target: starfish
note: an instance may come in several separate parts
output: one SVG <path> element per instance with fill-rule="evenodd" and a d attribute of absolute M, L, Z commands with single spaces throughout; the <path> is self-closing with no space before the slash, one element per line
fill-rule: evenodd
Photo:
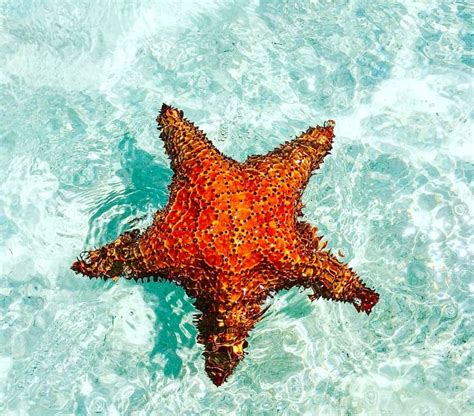
<path fill-rule="evenodd" d="M 331 150 L 335 123 L 331 120 L 320 126 L 310 128 L 299 136 L 263 156 L 251 156 L 242 164 L 220 153 L 199 128 L 185 118 L 182 111 L 164 104 L 157 120 L 174 175 L 171 181 L 169 202 L 165 208 L 156 212 L 151 226 L 144 230 L 126 231 L 114 241 L 100 248 L 82 254 L 72 265 L 73 270 L 86 276 L 117 280 L 119 276 L 131 279 L 165 279 L 182 286 L 201 314 L 197 315 L 198 342 L 204 345 L 205 370 L 215 385 L 219 386 L 226 380 L 244 356 L 249 332 L 262 317 L 266 299 L 281 290 L 296 287 L 313 289 L 309 300 L 320 298 L 352 303 L 358 311 L 369 313 L 378 300 L 378 294 L 365 286 L 355 272 L 341 262 L 326 249 L 316 227 L 299 219 L 302 215 L 301 195 L 312 174 Z"/>

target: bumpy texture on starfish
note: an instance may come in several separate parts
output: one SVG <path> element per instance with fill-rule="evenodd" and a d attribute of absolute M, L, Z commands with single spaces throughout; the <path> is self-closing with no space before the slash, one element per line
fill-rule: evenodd
<path fill-rule="evenodd" d="M 323 127 L 310 128 L 296 139 L 286 143 L 264 156 L 251 156 L 242 164 L 221 154 L 206 137 L 204 133 L 183 117 L 182 111 L 164 104 L 157 120 L 174 175 L 170 188 L 170 198 L 167 206 L 155 214 L 153 224 L 145 230 L 124 232 L 116 241 L 85 254 L 72 265 L 72 269 L 89 277 L 118 278 L 163 278 L 181 285 L 189 296 L 195 299 L 195 307 L 202 313 L 197 317 L 198 341 L 204 345 L 205 370 L 214 383 L 221 386 L 243 357 L 249 332 L 264 313 L 262 306 L 268 296 L 295 286 L 313 289 L 311 300 L 322 298 L 352 303 L 358 311 L 369 313 L 378 300 L 378 294 L 365 286 L 354 272 L 326 250 L 315 227 L 298 219 L 301 214 L 301 195 L 313 171 L 317 169 L 332 147 L 334 121 L 327 121 Z"/>

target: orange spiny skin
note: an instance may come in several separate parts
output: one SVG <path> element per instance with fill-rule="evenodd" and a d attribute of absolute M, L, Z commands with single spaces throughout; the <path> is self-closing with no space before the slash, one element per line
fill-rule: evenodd
<path fill-rule="evenodd" d="M 195 300 L 195 306 L 202 313 L 197 317 L 198 341 L 204 345 L 205 370 L 216 386 L 223 383 L 243 357 L 249 332 L 264 313 L 262 305 L 269 295 L 295 286 L 312 289 L 311 301 L 319 297 L 352 303 L 358 311 L 369 313 L 378 300 L 378 294 L 365 286 L 353 271 L 324 249 L 315 227 L 297 219 L 301 214 L 301 195 L 313 171 L 318 168 L 332 147 L 334 121 L 329 121 L 322 127 L 311 128 L 294 140 L 286 143 L 264 156 L 251 156 L 242 164 L 221 154 L 197 127 L 183 117 L 183 112 L 164 104 L 157 119 L 174 174 L 170 189 L 170 199 L 165 209 L 156 213 L 153 224 L 147 230 L 126 232 L 115 241 L 101 248 L 89 252 L 72 265 L 72 269 L 90 277 L 117 278 L 121 276 L 135 279 L 149 277 L 167 279 L 183 286 L 187 294 Z"/>

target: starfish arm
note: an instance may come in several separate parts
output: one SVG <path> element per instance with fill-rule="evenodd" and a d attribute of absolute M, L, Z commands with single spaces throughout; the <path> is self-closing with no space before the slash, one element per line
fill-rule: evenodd
<path fill-rule="evenodd" d="M 160 136 L 164 142 L 166 152 L 171 160 L 171 166 L 175 173 L 185 176 L 191 172 L 213 163 L 217 163 L 230 159 L 223 156 L 207 138 L 203 131 L 202 131 L 191 122 L 185 119 L 182 111 L 167 105 L 164 103 L 156 120 L 161 130 Z"/>
<path fill-rule="evenodd" d="M 354 271 L 340 261 L 330 253 L 326 251 L 318 251 L 313 257 L 312 261 L 300 265 L 297 273 L 300 277 L 298 285 L 308 288 L 313 288 L 314 294 L 310 296 L 311 301 L 320 297 L 332 300 L 352 303 L 358 312 L 364 311 L 369 315 L 373 307 L 378 301 L 379 295 L 374 291 L 364 285 L 364 284 Z"/>
<path fill-rule="evenodd" d="M 119 236 L 115 241 L 100 248 L 83 253 L 73 264 L 70 268 L 76 272 L 92 278 L 92 277 L 117 280 L 121 276 L 136 280 L 140 278 L 153 277 L 157 280 L 158 276 L 166 279 L 168 266 L 164 263 L 165 255 L 160 256 L 160 248 L 156 246 L 156 242 L 152 247 L 153 239 L 148 238 L 149 231 L 145 231 L 142 235 L 137 229 L 132 231 L 128 231 Z M 160 257 L 160 260 L 155 260 Z"/>
<path fill-rule="evenodd" d="M 306 185 L 313 171 L 319 168 L 325 157 L 331 151 L 334 135 L 333 131 L 335 122 L 329 119 L 323 126 L 312 127 L 293 140 L 286 142 L 279 147 L 264 156 L 251 156 L 247 159 L 246 164 L 261 170 L 267 169 L 279 177 L 285 177 L 286 181 L 298 189 L 302 190 Z"/>
<path fill-rule="evenodd" d="M 198 298 L 195 305 L 203 314 L 197 316 L 198 342 L 204 345 L 205 370 L 209 377 L 217 387 L 227 380 L 244 356 L 244 350 L 248 345 L 247 338 L 250 331 L 263 314 L 259 304 L 251 302 L 240 302 L 229 304 Z"/>
<path fill-rule="evenodd" d="M 314 289 L 314 294 L 310 296 L 311 300 L 321 297 L 328 299 L 352 303 L 358 311 L 363 311 L 369 314 L 372 308 L 378 301 L 379 295 L 372 290 L 366 287 L 356 273 L 346 265 L 342 263 L 328 251 L 324 250 L 326 244 L 322 243 L 321 239 L 317 234 L 317 228 L 305 222 L 298 222 L 297 226 L 300 243 L 306 249 L 307 253 L 306 260 L 296 265 L 293 275 L 296 279 L 290 285 L 301 286 Z"/>

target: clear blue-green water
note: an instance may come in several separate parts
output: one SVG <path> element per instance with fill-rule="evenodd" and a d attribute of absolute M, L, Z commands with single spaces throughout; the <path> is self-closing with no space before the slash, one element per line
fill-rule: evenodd
<path fill-rule="evenodd" d="M 472 16 L 467 1 L 382 1 L 376 0 L 277 1 L 39 1 L 1 0 L 0 13 L 0 414 L 5 415 L 230 415 L 465 415 L 474 413 L 472 373 L 473 335 L 473 163 Z M 217 389 L 207 378 L 192 321 L 195 310 L 182 289 L 166 284 L 90 281 L 74 275 L 68 268 L 80 251 L 113 240 L 136 217 L 144 216 L 141 226 L 147 225 L 154 210 L 166 204 L 171 173 L 154 120 L 163 101 L 184 108 L 186 115 L 202 127 L 220 150 L 240 161 L 252 153 L 264 153 L 310 126 L 331 118 L 337 120 L 334 152 L 312 179 L 304 195 L 305 215 L 371 286 L 378 290 L 382 299 L 368 318 L 349 305 L 318 301 L 310 305 L 305 292 L 279 293 L 268 313 L 252 332 L 247 356 L 228 383 Z"/>

